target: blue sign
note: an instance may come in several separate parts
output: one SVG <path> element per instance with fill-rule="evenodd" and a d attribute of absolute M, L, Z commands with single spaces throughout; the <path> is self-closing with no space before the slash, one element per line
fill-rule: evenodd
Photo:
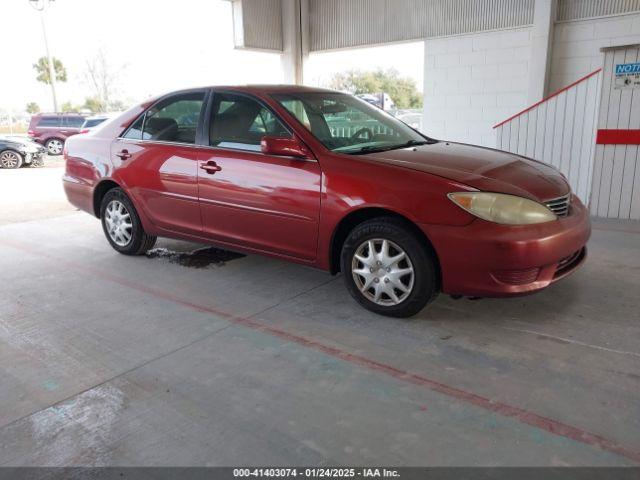
<path fill-rule="evenodd" d="M 623 75 L 636 74 L 640 74 L 640 63 L 631 63 L 627 64 L 616 64 L 615 74 L 616 76 Z"/>

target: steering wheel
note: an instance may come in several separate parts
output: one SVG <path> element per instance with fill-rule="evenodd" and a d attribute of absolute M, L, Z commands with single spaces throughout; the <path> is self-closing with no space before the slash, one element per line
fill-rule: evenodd
<path fill-rule="evenodd" d="M 366 133 L 366 137 L 367 141 L 372 139 L 374 135 L 371 129 L 367 127 L 362 127 L 355 132 L 348 138 L 353 139 L 359 138 L 361 134 Z"/>

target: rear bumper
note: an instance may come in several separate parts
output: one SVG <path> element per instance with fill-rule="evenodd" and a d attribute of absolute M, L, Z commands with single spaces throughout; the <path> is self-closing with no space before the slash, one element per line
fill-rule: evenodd
<path fill-rule="evenodd" d="M 431 241 L 438 255 L 442 272 L 442 288 L 445 293 L 469 296 L 503 296 L 518 295 L 535 292 L 568 275 L 583 263 L 586 257 L 586 246 L 591 230 L 588 212 L 580 200 L 574 197 L 569 216 L 553 222 L 528 226 L 508 226 L 495 224 L 478 219 L 465 226 L 419 225 Z"/>

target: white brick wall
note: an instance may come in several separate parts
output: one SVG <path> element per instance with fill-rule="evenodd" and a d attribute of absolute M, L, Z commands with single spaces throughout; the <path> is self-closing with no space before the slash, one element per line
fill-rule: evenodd
<path fill-rule="evenodd" d="M 640 43 L 640 14 L 634 14 L 608 18 L 594 19 L 556 24 L 554 33 L 549 91 L 552 92 L 564 87 L 596 69 L 602 67 L 603 55 L 600 51 L 601 47 L 629 44 Z"/>
<path fill-rule="evenodd" d="M 496 145 L 493 125 L 526 107 L 531 49 L 531 28 L 517 29 L 460 36 L 438 39 L 428 39 L 425 43 L 424 106 L 425 121 L 423 126 L 424 132 L 438 138 L 473 143 L 492 147 Z"/>

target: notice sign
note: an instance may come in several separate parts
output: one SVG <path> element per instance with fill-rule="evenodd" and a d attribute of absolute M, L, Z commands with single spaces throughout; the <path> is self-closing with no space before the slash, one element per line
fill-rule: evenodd
<path fill-rule="evenodd" d="M 631 63 L 627 64 L 617 64 L 615 67 L 615 81 L 614 88 L 617 89 L 640 88 L 640 63 Z"/>

